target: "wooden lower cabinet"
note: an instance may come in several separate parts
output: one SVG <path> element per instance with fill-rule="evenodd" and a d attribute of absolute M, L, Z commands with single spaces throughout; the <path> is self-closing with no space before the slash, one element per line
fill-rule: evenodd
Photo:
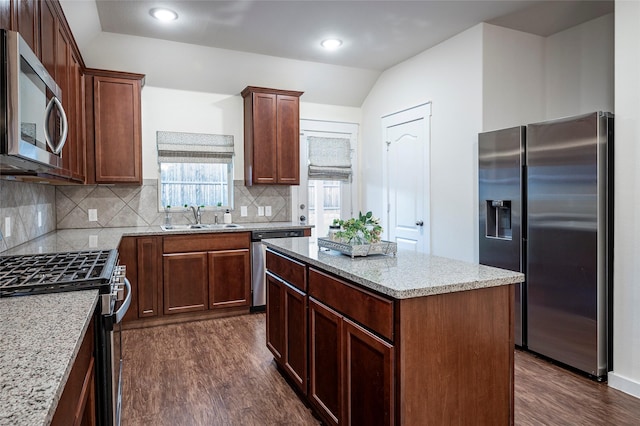
<path fill-rule="evenodd" d="M 312 403 L 320 412 L 326 423 L 337 425 L 341 424 L 386 425 L 393 424 L 394 415 L 393 356 L 393 346 L 343 316 L 315 299 L 309 298 L 310 327 L 310 388 L 309 395 Z"/>
<path fill-rule="evenodd" d="M 277 277 L 268 272 L 267 277 L 267 346 L 273 354 L 275 359 L 296 386 L 301 393 L 306 394 L 307 390 L 307 308 L 306 294 Z"/>
<path fill-rule="evenodd" d="M 126 265 L 128 278 L 132 287 L 131 305 L 124 319 L 125 323 L 134 323 L 131 327 L 150 325 L 160 325 L 187 319 L 206 318 L 209 311 L 215 311 L 217 316 L 241 312 L 241 308 L 249 308 L 251 304 L 251 282 L 250 233 L 220 233 L 189 235 L 123 237 L 119 246 L 120 264 Z"/>
<path fill-rule="evenodd" d="M 344 353 L 342 357 L 344 361 L 343 371 L 344 419 L 343 423 L 351 425 L 390 425 L 394 423 L 394 401 L 393 360 L 394 350 L 393 346 L 349 320 L 345 317 L 342 336 Z"/>
<path fill-rule="evenodd" d="M 226 250 L 211 252 L 208 253 L 209 285 L 209 309 L 249 306 L 251 302 L 250 273 L 250 254 L 248 249 L 238 249 L 236 250 Z"/>
<path fill-rule="evenodd" d="M 206 252 L 163 254 L 163 281 L 164 303 L 164 315 L 205 310 L 208 306 L 208 265 Z"/>
<path fill-rule="evenodd" d="M 343 414 L 342 388 L 343 384 L 342 375 L 343 364 L 342 359 L 342 336 L 343 320 L 341 315 L 325 305 L 309 298 L 309 330 L 310 363 L 309 368 L 310 374 L 309 397 L 311 402 L 320 413 L 326 423 L 335 425 L 342 424 Z"/>
<path fill-rule="evenodd" d="M 285 307 L 284 311 L 285 353 L 284 367 L 285 369 L 303 394 L 307 394 L 307 350 L 308 346 L 307 341 L 307 305 L 306 294 L 295 288 L 285 283 L 284 288 L 284 297 Z"/>
<path fill-rule="evenodd" d="M 269 273 L 266 274 L 266 294 L 267 298 L 266 305 L 266 323 L 267 329 L 266 340 L 266 344 L 268 348 L 272 353 L 276 362 L 282 365 L 283 361 L 284 347 L 284 282 L 279 280 Z"/>
<path fill-rule="evenodd" d="M 95 374 L 94 339 L 94 323 L 92 319 L 81 345 L 59 401 L 51 423 L 52 426 L 93 426 L 97 424 L 96 413 Z"/>

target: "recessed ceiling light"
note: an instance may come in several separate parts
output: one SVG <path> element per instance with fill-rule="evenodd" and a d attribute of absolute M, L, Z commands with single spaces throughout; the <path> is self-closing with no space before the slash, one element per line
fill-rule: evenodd
<path fill-rule="evenodd" d="M 321 42 L 321 46 L 329 50 L 334 50 L 341 46 L 342 45 L 342 41 L 338 39 L 326 39 Z"/>
<path fill-rule="evenodd" d="M 152 8 L 149 13 L 155 18 L 163 22 L 167 22 L 175 20 L 178 18 L 178 14 L 170 9 L 160 8 Z"/>

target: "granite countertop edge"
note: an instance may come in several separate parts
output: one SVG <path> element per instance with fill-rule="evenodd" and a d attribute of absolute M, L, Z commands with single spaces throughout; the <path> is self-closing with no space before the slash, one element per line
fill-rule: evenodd
<path fill-rule="evenodd" d="M 193 235 L 202 234 L 232 233 L 270 230 L 311 229 L 312 225 L 289 222 L 269 222 L 267 223 L 241 223 L 239 228 L 199 229 L 179 229 L 167 231 L 162 230 L 160 226 L 97 228 L 60 229 L 48 233 L 10 249 L 0 252 L 0 256 L 4 256 L 45 253 L 55 253 L 73 251 L 98 250 L 106 250 L 117 249 L 122 237 Z"/>
<path fill-rule="evenodd" d="M 273 241 L 265 240 L 263 244 L 290 257 L 334 274 L 341 278 L 351 281 L 364 287 L 378 292 L 396 299 L 407 299 L 463 291 L 520 283 L 524 281 L 525 275 L 518 272 L 511 271 L 444 258 L 462 264 L 467 264 L 474 268 L 480 266 L 488 271 L 492 270 L 502 275 L 481 280 L 464 280 L 453 283 L 431 286 L 418 286 L 407 289 L 395 289 L 380 282 L 376 282 L 343 269 L 283 246 Z M 437 256 L 425 255 L 425 257 L 439 258 Z M 362 257 L 360 261 L 367 261 Z M 401 256 L 402 251 L 396 255 Z"/>

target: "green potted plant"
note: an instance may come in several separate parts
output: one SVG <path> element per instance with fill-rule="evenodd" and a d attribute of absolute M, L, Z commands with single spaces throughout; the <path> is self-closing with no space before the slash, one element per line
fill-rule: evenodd
<path fill-rule="evenodd" d="M 334 219 L 332 224 L 340 226 L 340 230 L 335 235 L 344 243 L 354 245 L 371 244 L 380 242 L 383 229 L 378 218 L 374 217 L 370 210 L 365 214 L 359 213 L 358 218 L 351 218 L 347 220 Z"/>

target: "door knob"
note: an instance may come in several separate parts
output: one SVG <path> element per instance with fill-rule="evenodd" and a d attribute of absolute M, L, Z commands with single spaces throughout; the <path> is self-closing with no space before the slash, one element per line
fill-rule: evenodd
<path fill-rule="evenodd" d="M 425 223 L 421 220 L 418 220 L 414 223 L 418 226 L 423 226 L 424 224 Z"/>

